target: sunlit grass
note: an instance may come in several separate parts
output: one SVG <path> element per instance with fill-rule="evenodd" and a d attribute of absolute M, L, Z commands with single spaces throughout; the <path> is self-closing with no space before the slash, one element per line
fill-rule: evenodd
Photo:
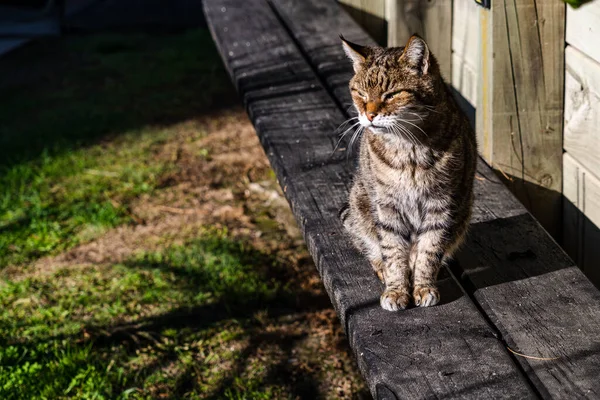
<path fill-rule="evenodd" d="M 141 194 L 153 191 L 161 174 L 171 167 L 169 160 L 155 157 L 152 150 L 172 134 L 167 127 L 175 123 L 208 112 L 215 98 L 231 89 L 207 31 L 201 30 L 175 35 L 105 35 L 69 39 L 62 43 L 51 42 L 38 45 L 53 48 L 57 58 L 63 57 L 72 62 L 57 71 L 53 70 L 30 83 L 4 88 L 0 104 L 0 236 L 0 266 L 26 263 L 47 254 L 62 250 L 102 233 L 108 228 L 132 221 L 127 209 L 130 200 Z"/>
<path fill-rule="evenodd" d="M 291 291 L 269 276 L 277 265 L 273 259 L 239 242 L 231 241 L 223 231 L 207 231 L 197 240 L 159 252 L 141 253 L 124 263 L 111 266 L 61 269 L 51 274 L 0 283 L 0 337 L 0 398 L 53 398 L 72 395 L 93 398 L 113 398 L 144 393 L 144 385 L 155 386 L 162 382 L 168 388 L 176 387 L 177 381 L 161 368 L 146 370 L 141 359 L 168 358 L 175 369 L 187 369 L 200 360 L 208 345 L 234 339 L 245 334 L 242 327 L 250 322 L 233 322 L 228 319 L 236 315 L 252 320 L 254 312 L 268 308 L 276 298 L 279 305 L 291 296 Z M 146 342 L 145 346 L 133 352 L 127 347 L 132 343 Z M 219 357 L 235 357 L 235 352 L 222 352 Z M 182 324 L 180 318 L 196 318 L 201 319 Z M 119 325 L 128 327 L 125 334 L 119 330 Z M 195 329 L 182 328 L 181 325 L 190 325 Z M 23 396 L 16 395 L 21 389 Z"/>

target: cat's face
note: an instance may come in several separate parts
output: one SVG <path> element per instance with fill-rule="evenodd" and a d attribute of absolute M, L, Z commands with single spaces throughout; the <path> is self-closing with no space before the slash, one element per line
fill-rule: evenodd
<path fill-rule="evenodd" d="M 435 111 L 433 107 L 440 80 L 439 69 L 424 40 L 414 35 L 404 48 L 363 47 L 343 40 L 344 50 L 353 62 L 355 75 L 350 82 L 351 93 L 361 126 L 368 128 L 375 134 L 387 134 L 418 137 L 426 123 Z"/>

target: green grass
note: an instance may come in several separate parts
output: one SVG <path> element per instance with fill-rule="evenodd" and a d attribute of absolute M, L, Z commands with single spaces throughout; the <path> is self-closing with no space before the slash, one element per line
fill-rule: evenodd
<path fill-rule="evenodd" d="M 69 248 L 90 237 L 90 233 L 100 234 L 108 228 L 132 221 L 127 209 L 130 200 L 155 189 L 160 176 L 171 167 L 170 162 L 152 156 L 152 150 L 172 134 L 164 127 L 208 112 L 216 99 L 232 90 L 207 31 L 200 30 L 177 35 L 103 35 L 44 44 L 48 56 L 65 60 L 65 64 L 50 65 L 47 72 L 29 82 L 4 88 L 0 104 L 0 231 L 0 267 L 12 264 L 23 264 L 45 255 Z"/>
<path fill-rule="evenodd" d="M 210 369 L 195 365 L 210 346 L 242 336 L 256 311 L 291 300 L 290 290 L 271 277 L 278 264 L 273 258 L 241 243 L 230 240 L 225 232 L 212 230 L 183 246 L 171 247 L 161 252 L 141 253 L 122 264 L 81 270 L 70 268 L 59 270 L 49 276 L 31 277 L 17 282 L 5 281 L 0 284 L 0 330 L 2 339 L 0 349 L 0 399 L 54 398 L 69 397 L 106 399 L 150 396 L 144 389 L 161 384 L 167 392 L 177 391 L 178 380 L 190 378 L 189 370 L 195 369 L 211 382 L 204 388 L 209 388 L 222 378 L 221 370 L 211 377 Z M 147 368 L 142 360 L 169 360 L 179 372 L 177 380 L 161 369 Z M 218 358 L 236 358 L 236 352 L 227 351 L 219 353 Z M 242 379 L 239 385 L 258 385 L 250 379 L 247 383 Z M 225 397 L 236 398 L 230 387 Z M 197 383 L 188 390 L 200 389 Z"/>

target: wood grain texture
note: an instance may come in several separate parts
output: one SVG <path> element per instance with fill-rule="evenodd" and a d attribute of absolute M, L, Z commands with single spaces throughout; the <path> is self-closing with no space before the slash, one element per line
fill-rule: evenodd
<path fill-rule="evenodd" d="M 421 13 L 423 24 L 423 37 L 427 42 L 433 54 L 435 54 L 439 64 L 442 75 L 449 82 L 452 77 L 452 14 L 453 12 L 452 1 L 444 0 L 434 0 L 430 1 L 421 1 Z"/>
<path fill-rule="evenodd" d="M 598 45 L 600 41 L 600 2 L 596 1 L 592 1 L 577 9 L 571 7 L 567 7 L 566 20 L 566 42 L 583 52 L 596 61 L 600 63 L 600 46 Z"/>
<path fill-rule="evenodd" d="M 460 268 L 456 273 L 500 332 L 507 345 L 515 351 L 530 357 L 547 358 L 542 360 L 516 356 L 543 398 L 596 398 L 600 392 L 600 382 L 595 378 L 600 368 L 600 340 L 596 339 L 600 330 L 600 293 L 541 227 L 529 213 L 519 213 L 518 208 L 506 207 L 509 194 L 492 188 L 489 183 L 476 185 L 476 197 L 475 216 L 468 239 L 458 256 Z M 494 199 L 496 206 L 487 206 L 487 199 Z M 477 222 L 477 215 L 485 215 L 485 222 Z"/>
<path fill-rule="evenodd" d="M 382 287 L 368 264 L 353 248 L 337 217 L 338 210 L 346 200 L 352 169 L 345 156 L 330 158 L 336 140 L 335 127 L 345 118 L 268 5 L 262 0 L 204 0 L 204 6 L 209 26 L 229 72 L 242 97 L 262 143 L 297 219 L 326 288 L 345 328 L 361 369 L 375 398 L 527 398 L 534 397 L 527 383 L 513 363 L 507 352 L 469 298 L 448 274 L 439 277 L 443 303 L 433 308 L 413 308 L 400 313 L 390 313 L 380 309 L 379 298 Z M 277 10 L 287 9 L 310 29 L 317 29 L 311 21 L 334 10 L 346 27 L 349 22 L 355 35 L 362 35 L 359 28 L 333 3 L 311 1 L 311 12 L 303 15 L 301 8 L 310 2 L 276 2 Z M 338 21 L 331 19 L 326 26 L 337 35 Z M 333 60 L 322 60 L 319 65 L 327 69 Z M 310 54 L 307 47 L 302 53 Z"/>
<path fill-rule="evenodd" d="M 543 398 L 562 398 L 595 397 L 600 391 L 600 383 L 594 377 L 600 369 L 600 347 L 597 339 L 600 332 L 600 294 L 573 262 L 512 194 L 486 163 L 480 160 L 475 184 L 475 202 L 470 233 L 462 250 L 458 256 L 459 266 L 455 267 L 455 273 L 502 335 L 503 340 L 515 351 L 532 357 L 547 358 L 560 357 L 556 360 L 539 360 L 515 355 Z M 300 4 L 291 0 L 272 0 L 301 47 L 308 48 L 304 38 L 311 37 L 309 54 L 318 54 L 319 40 L 324 48 L 329 49 L 328 56 L 337 59 L 336 50 L 341 54 L 343 49 L 329 46 L 336 41 L 336 27 L 343 27 L 349 35 L 353 28 L 333 6 L 331 11 L 326 10 L 326 2 L 322 2 L 319 14 L 306 11 L 307 18 L 302 17 L 306 4 L 318 2 L 306 0 Z M 323 58 L 316 60 L 308 57 L 320 76 L 322 66 L 327 64 Z M 342 92 L 336 87 L 332 87 L 333 97 Z M 346 101 L 344 96 L 337 101 Z"/>
<path fill-rule="evenodd" d="M 478 85 L 478 73 L 481 54 L 480 43 L 480 22 L 479 13 L 481 8 L 472 0 L 453 0 L 452 27 L 452 85 L 475 107 L 477 103 Z"/>
<path fill-rule="evenodd" d="M 591 59 L 573 47 L 567 46 L 566 51 L 565 94 L 564 149 L 574 158 L 589 170 L 600 177 L 600 64 Z"/>
<path fill-rule="evenodd" d="M 492 20 L 492 11 L 479 7 L 479 14 L 480 40 L 480 59 L 477 84 L 478 88 L 476 110 L 476 132 L 479 152 L 483 159 L 491 165 L 493 156 L 493 138 L 494 110 L 496 113 L 496 118 L 507 113 L 515 112 L 514 101 L 510 103 L 510 97 L 499 96 L 493 101 L 493 89 L 494 79 L 512 79 L 509 75 L 510 71 L 501 67 L 507 64 L 499 64 L 495 66 L 493 62 L 494 58 L 494 31 L 499 35 L 503 34 L 500 30 L 503 25 L 499 23 L 498 19 Z M 494 21 L 499 27 L 494 28 Z"/>
<path fill-rule="evenodd" d="M 563 168 L 564 174 L 563 183 L 563 193 L 565 197 L 563 212 L 564 225 L 563 242 L 566 250 L 596 286 L 600 287 L 600 236 L 600 179 L 575 159 L 568 152 L 563 154 Z"/>
<path fill-rule="evenodd" d="M 492 68 L 487 72 L 492 74 L 492 129 L 486 134 L 491 134 L 491 165 L 511 178 L 506 181 L 507 185 L 552 234 L 558 235 L 560 228 L 560 192 L 562 185 L 562 132 L 564 57 L 564 24 L 565 4 L 552 0 L 497 0 L 492 2 L 492 33 Z"/>
<path fill-rule="evenodd" d="M 388 38 L 388 24 L 386 14 L 386 8 L 388 0 L 339 0 L 339 2 L 353 19 L 360 25 L 381 45 L 386 45 Z"/>
<path fill-rule="evenodd" d="M 387 0 L 386 19 L 388 23 L 388 46 L 404 46 L 412 34 L 417 33 L 426 40 L 433 54 L 437 57 L 442 75 L 450 81 L 452 74 L 452 1 L 444 0 L 432 0 L 428 1 L 412 0 Z"/>

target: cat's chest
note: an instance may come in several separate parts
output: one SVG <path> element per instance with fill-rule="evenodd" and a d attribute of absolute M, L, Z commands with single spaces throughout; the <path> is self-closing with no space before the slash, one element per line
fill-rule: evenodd
<path fill-rule="evenodd" d="M 372 154 L 369 164 L 369 173 L 372 177 L 374 183 L 384 188 L 386 187 L 394 191 L 408 191 L 412 190 L 418 192 L 440 185 L 444 179 L 444 175 L 440 170 L 436 160 L 428 154 L 412 154 L 399 151 L 392 154 L 388 153 L 385 158 Z"/>
<path fill-rule="evenodd" d="M 434 150 L 426 146 L 418 146 L 403 142 L 389 144 L 386 140 L 372 136 L 367 141 L 366 151 L 363 158 L 366 162 L 369 172 L 377 180 L 399 187 L 421 189 L 442 184 L 447 179 L 452 162 L 452 157 L 450 153 Z"/>

